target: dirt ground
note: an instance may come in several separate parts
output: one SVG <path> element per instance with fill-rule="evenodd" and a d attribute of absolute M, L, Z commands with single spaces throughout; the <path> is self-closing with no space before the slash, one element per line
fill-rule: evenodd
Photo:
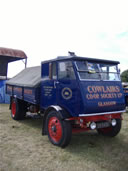
<path fill-rule="evenodd" d="M 50 143 L 47 136 L 41 136 L 42 119 L 26 119 L 23 121 L 16 121 L 12 120 L 10 116 L 10 112 L 8 109 L 8 105 L 0 105 L 0 171 L 25 171 L 23 170 L 30 171 L 87 171 L 128 171 L 128 114 L 123 115 L 122 129 L 118 136 L 114 138 L 110 138 L 99 136 L 96 131 L 92 131 L 73 135 L 70 145 L 64 149 L 54 146 Z"/>

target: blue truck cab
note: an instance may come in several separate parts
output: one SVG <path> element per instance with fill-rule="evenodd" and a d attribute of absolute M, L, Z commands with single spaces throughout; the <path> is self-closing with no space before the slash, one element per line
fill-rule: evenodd
<path fill-rule="evenodd" d="M 35 67 L 26 69 L 19 74 L 15 77 L 8 81 L 6 85 L 6 92 L 11 96 L 11 100 L 10 105 L 12 118 L 16 120 L 23 119 L 28 111 L 41 113 L 43 117 L 42 135 L 48 135 L 50 141 L 55 145 L 62 147 L 64 147 L 68 145 L 71 139 L 72 133 L 74 133 L 96 129 L 98 133 L 106 136 L 113 137 L 117 135 L 120 131 L 121 127 L 122 113 L 125 112 L 125 101 L 124 94 L 120 78 L 120 74 L 118 68 L 119 61 L 113 61 L 83 57 L 74 56 L 65 56 L 59 57 L 55 59 L 47 61 L 41 63 L 41 67 L 35 68 Z"/>

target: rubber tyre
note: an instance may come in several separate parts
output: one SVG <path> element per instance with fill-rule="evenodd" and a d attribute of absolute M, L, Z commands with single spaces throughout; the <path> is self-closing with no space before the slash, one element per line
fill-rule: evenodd
<path fill-rule="evenodd" d="M 46 120 L 46 124 L 48 137 L 51 143 L 55 145 L 63 148 L 67 146 L 70 142 L 72 135 L 72 128 L 70 122 L 62 120 L 59 115 L 56 111 L 52 110 L 52 112 L 51 110 L 47 116 Z"/>
<path fill-rule="evenodd" d="M 11 102 L 11 117 L 15 120 L 23 120 L 25 118 L 26 114 L 26 106 L 24 102 L 24 101 L 21 100 L 16 98 L 13 98 Z"/>
<path fill-rule="evenodd" d="M 116 119 L 117 123 L 116 126 L 113 126 L 106 128 L 97 129 L 98 133 L 104 136 L 113 137 L 114 137 L 120 132 L 122 123 L 121 120 L 122 119 Z"/>

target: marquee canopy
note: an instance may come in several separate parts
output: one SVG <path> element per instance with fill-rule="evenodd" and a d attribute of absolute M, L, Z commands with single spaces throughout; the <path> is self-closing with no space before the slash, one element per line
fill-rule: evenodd
<path fill-rule="evenodd" d="M 27 57 L 25 53 L 23 51 L 19 50 L 12 49 L 0 47 L 0 60 L 3 60 L 1 61 L 6 60 L 8 63 L 11 62 L 18 60 L 26 59 Z"/>

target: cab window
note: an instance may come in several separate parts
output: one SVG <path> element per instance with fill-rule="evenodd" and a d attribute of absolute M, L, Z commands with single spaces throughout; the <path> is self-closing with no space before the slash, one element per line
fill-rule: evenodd
<path fill-rule="evenodd" d="M 117 64 L 98 63 L 86 61 L 76 61 L 76 66 L 78 73 L 79 76 L 81 80 L 95 80 L 112 81 L 120 81 L 120 76 L 118 70 Z"/>
<path fill-rule="evenodd" d="M 72 63 L 71 61 L 67 61 L 65 62 L 59 62 L 58 65 L 58 79 L 73 80 L 75 79 L 75 75 Z"/>

